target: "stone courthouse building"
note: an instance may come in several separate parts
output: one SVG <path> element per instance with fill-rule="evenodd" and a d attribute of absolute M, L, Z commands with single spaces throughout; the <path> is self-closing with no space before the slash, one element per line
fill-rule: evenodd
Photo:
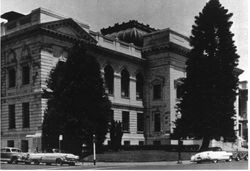
<path fill-rule="evenodd" d="M 142 24 L 136 21 L 131 21 L 102 29 L 100 33 L 92 31 L 89 25 L 82 23 L 70 18 L 67 18 L 45 9 L 39 8 L 32 11 L 27 16 L 13 11 L 5 13 L 1 17 L 8 21 L 1 24 L 1 145 L 18 147 L 25 151 L 32 151 L 37 148 L 41 150 L 41 128 L 44 112 L 46 108 L 46 99 L 42 97 L 42 92 L 46 87 L 46 81 L 51 69 L 55 66 L 58 61 L 66 61 L 69 49 L 77 40 L 92 45 L 89 52 L 96 57 L 101 67 L 101 71 L 105 82 L 106 90 L 112 103 L 112 117 L 116 120 L 122 121 L 124 133 L 122 140 L 122 144 L 126 145 L 163 144 L 171 144 L 170 135 L 173 131 L 174 126 L 173 122 L 176 118 L 175 107 L 176 101 L 180 95 L 180 91 L 178 87 L 180 78 L 185 77 L 185 68 L 186 56 L 189 48 L 189 38 L 170 29 L 157 30 L 147 25 Z M 105 142 L 109 144 L 109 133 Z"/>

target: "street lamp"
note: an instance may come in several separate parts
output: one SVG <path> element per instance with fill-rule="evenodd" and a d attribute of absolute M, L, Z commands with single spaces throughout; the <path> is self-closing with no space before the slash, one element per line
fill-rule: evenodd
<path fill-rule="evenodd" d="M 63 139 L 63 135 L 59 135 L 59 152 L 61 152 L 61 142 Z"/>
<path fill-rule="evenodd" d="M 183 142 L 179 137 L 178 139 L 178 160 L 177 164 L 182 164 L 181 155 L 182 146 Z"/>
<path fill-rule="evenodd" d="M 96 164 L 96 148 L 95 144 L 96 138 L 94 133 L 93 135 L 93 162 L 95 166 Z"/>

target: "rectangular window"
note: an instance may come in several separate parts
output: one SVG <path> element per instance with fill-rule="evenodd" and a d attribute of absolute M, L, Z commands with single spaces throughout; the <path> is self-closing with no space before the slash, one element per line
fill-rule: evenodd
<path fill-rule="evenodd" d="M 144 130 L 144 117 L 143 113 L 137 113 L 137 131 L 139 132 L 143 132 Z"/>
<path fill-rule="evenodd" d="M 7 147 L 14 147 L 14 140 L 8 140 L 7 143 Z"/>
<path fill-rule="evenodd" d="M 143 146 L 144 145 L 144 141 L 139 141 L 139 146 Z"/>
<path fill-rule="evenodd" d="M 128 132 L 129 132 L 129 112 L 125 111 L 123 111 L 122 114 L 122 123 L 123 131 Z"/>
<path fill-rule="evenodd" d="M 182 97 L 184 93 L 184 90 L 182 85 L 177 85 L 176 94 L 176 96 L 178 99 Z"/>
<path fill-rule="evenodd" d="M 22 105 L 22 109 L 23 123 L 23 128 L 29 128 L 30 126 L 30 116 L 29 103 L 23 103 Z"/>
<path fill-rule="evenodd" d="M 112 110 L 110 110 L 108 118 L 108 121 L 110 124 L 113 119 L 114 121 L 114 111 Z"/>
<path fill-rule="evenodd" d="M 14 129 L 16 127 L 15 118 L 15 105 L 9 105 L 9 129 Z"/>
<path fill-rule="evenodd" d="M 21 140 L 21 151 L 24 152 L 28 152 L 28 140 Z"/>
<path fill-rule="evenodd" d="M 10 88 L 15 87 L 16 83 L 16 70 L 13 68 L 12 68 L 8 70 L 8 87 Z"/>
<path fill-rule="evenodd" d="M 154 114 L 154 131 L 156 132 L 160 132 L 161 127 L 160 116 L 160 112 L 159 114 L 158 112 Z"/>
<path fill-rule="evenodd" d="M 161 89 L 161 85 L 159 84 L 155 85 L 153 87 L 153 97 L 156 101 L 156 99 L 161 99 L 162 90 Z"/>
<path fill-rule="evenodd" d="M 239 134 L 240 137 L 242 137 L 242 124 L 238 124 Z"/>
<path fill-rule="evenodd" d="M 124 144 L 125 146 L 129 146 L 130 145 L 130 141 L 124 141 Z"/>
<path fill-rule="evenodd" d="M 27 64 L 26 66 L 23 66 L 22 69 L 22 84 L 25 85 L 30 83 L 30 68 Z"/>

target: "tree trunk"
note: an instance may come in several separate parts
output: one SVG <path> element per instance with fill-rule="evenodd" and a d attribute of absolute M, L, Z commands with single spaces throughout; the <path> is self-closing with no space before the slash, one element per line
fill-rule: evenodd
<path fill-rule="evenodd" d="M 205 150 L 209 147 L 210 139 L 209 137 L 203 137 L 202 146 L 201 144 L 200 151 L 204 151 Z"/>

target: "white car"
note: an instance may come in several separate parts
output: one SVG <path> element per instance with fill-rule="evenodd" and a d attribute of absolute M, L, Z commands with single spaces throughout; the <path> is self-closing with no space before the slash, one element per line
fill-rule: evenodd
<path fill-rule="evenodd" d="M 195 162 L 199 163 L 203 161 L 211 161 L 215 163 L 216 163 L 221 160 L 228 161 L 232 161 L 232 159 L 233 153 L 224 151 L 221 151 L 223 150 L 219 147 L 213 147 L 211 148 L 210 148 L 206 151 L 201 152 L 196 154 L 192 156 L 191 157 L 191 162 Z"/>
<path fill-rule="evenodd" d="M 56 151 L 52 151 L 54 152 L 46 153 L 29 153 L 28 158 L 29 163 L 34 162 L 34 164 L 44 163 L 48 164 L 52 164 L 52 163 L 56 164 L 60 164 L 60 165 L 64 164 L 75 165 L 75 163 L 79 160 L 79 156 L 74 155 L 69 153 L 60 153 Z"/>

